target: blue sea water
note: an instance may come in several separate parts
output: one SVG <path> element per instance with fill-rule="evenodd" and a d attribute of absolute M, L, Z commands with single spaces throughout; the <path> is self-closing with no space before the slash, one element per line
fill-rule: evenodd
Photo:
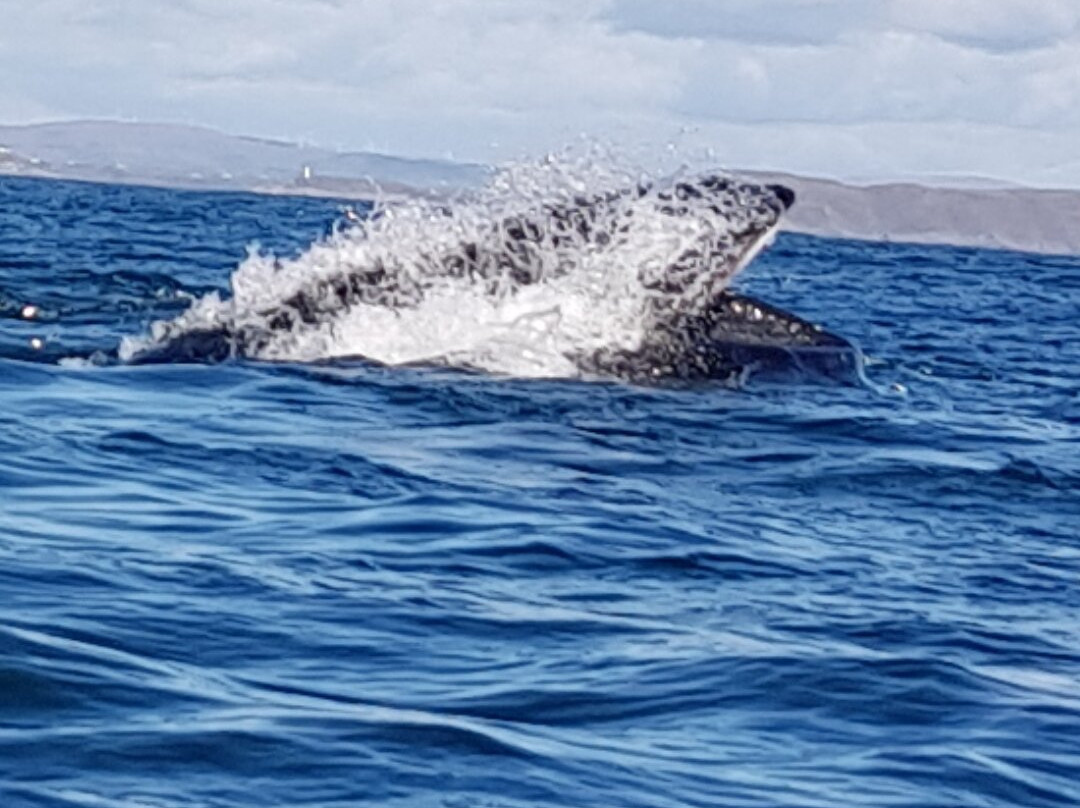
<path fill-rule="evenodd" d="M 339 364 L 83 366 L 60 360 L 105 351 L 212 289 L 223 289 L 251 243 L 289 255 L 326 233 L 341 211 L 334 202 L 0 178 L 0 807 L 68 807 L 623 806 L 1078 806 L 1080 795 L 1080 258 L 783 236 L 749 271 L 741 287 L 857 341 L 872 360 L 863 385 L 798 381 L 660 389 Z"/>

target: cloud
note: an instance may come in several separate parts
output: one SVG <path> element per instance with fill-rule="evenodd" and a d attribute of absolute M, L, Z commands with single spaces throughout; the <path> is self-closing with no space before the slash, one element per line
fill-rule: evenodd
<path fill-rule="evenodd" d="M 208 124 L 234 132 L 312 141 L 334 147 L 493 160 L 557 148 L 583 133 L 616 141 L 662 143 L 686 129 L 710 134 L 717 149 L 748 160 L 740 144 L 787 142 L 788 163 L 804 165 L 807 152 L 829 171 L 858 151 L 851 145 L 874 129 L 872 154 L 889 154 L 897 166 L 924 147 L 967 166 L 952 141 L 964 125 L 999 134 L 1002 166 L 1020 141 L 1008 133 L 1028 130 L 1080 137 L 1080 2 L 1069 0 L 692 0 L 664 4 L 649 0 L 269 0 L 0 0 L 0 121 L 65 117 L 118 117 Z"/>
<path fill-rule="evenodd" d="M 1071 37 L 1080 30 L 1080 4 L 1074 0 L 681 0 L 677 5 L 649 0 L 612 0 L 604 12 L 617 29 L 641 31 L 667 38 L 714 39 L 769 45 L 831 45 L 855 34 L 897 32 L 930 34 L 954 44 L 996 52 L 1048 47 Z"/>
<path fill-rule="evenodd" d="M 1075 36 L 1080 30 L 1080 3 L 1073 0 L 892 0 L 887 17 L 889 22 L 911 31 L 931 33 L 950 42 L 993 51 L 1008 51 L 1049 47 Z"/>
<path fill-rule="evenodd" d="M 728 43 L 721 47 L 701 48 L 690 65 L 677 108 L 688 117 L 734 121 L 797 121 L 856 123 L 880 121 L 993 123 L 1055 128 L 1080 127 L 1080 64 L 1074 44 L 1004 57 L 998 53 L 968 48 L 926 33 L 885 31 L 858 33 L 829 48 L 767 47 L 744 43 Z"/>
<path fill-rule="evenodd" d="M 873 3 L 862 0 L 681 0 L 677 5 L 649 0 L 614 0 L 605 13 L 616 29 L 640 31 L 666 38 L 719 39 L 749 43 L 791 45 L 825 45 L 836 41 L 845 34 L 871 24 L 877 16 Z"/>
<path fill-rule="evenodd" d="M 235 0 L 227 4 L 199 0 L 171 3 L 124 0 L 47 0 L 15 10 L 15 26 L 0 31 L 0 66 L 6 75 L 25 67 L 24 84 L 47 107 L 67 110 L 70 115 L 116 115 L 205 121 L 234 128 L 289 135 L 298 133 L 344 141 L 379 141 L 392 150 L 397 136 L 415 146 L 443 141 L 449 147 L 466 147 L 454 127 L 475 118 L 493 126 L 485 140 L 528 139 L 528 129 L 552 131 L 557 121 L 570 128 L 590 128 L 606 116 L 629 119 L 663 110 L 681 82 L 679 45 L 641 34 L 616 33 L 596 17 L 601 4 L 590 1 L 495 0 L 431 3 L 420 0 L 333 2 L 313 0 Z M 51 30 L 47 42 L 39 34 Z"/>

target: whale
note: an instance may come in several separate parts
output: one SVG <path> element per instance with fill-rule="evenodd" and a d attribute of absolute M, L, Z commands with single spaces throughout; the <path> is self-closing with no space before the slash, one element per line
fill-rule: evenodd
<path fill-rule="evenodd" d="M 779 307 L 732 290 L 729 284 L 773 241 L 786 211 L 795 203 L 795 192 L 783 185 L 754 183 L 715 172 L 663 183 L 649 182 L 590 196 L 580 195 L 501 218 L 474 239 L 426 255 L 424 273 L 402 272 L 391 257 L 317 276 L 251 316 L 197 328 L 179 321 L 159 324 L 155 338 L 126 359 L 131 364 L 170 362 L 219 362 L 237 359 L 257 359 L 275 335 L 319 325 L 359 305 L 380 305 L 390 298 L 398 308 L 418 305 L 437 280 L 458 279 L 514 292 L 571 270 L 568 262 L 585 250 L 603 250 L 614 241 L 633 234 L 643 208 L 674 226 L 691 216 L 704 223 L 665 265 L 631 268 L 646 295 L 643 337 L 634 347 L 592 349 L 569 357 L 583 375 L 645 384 L 673 380 L 693 381 L 796 372 L 836 378 L 857 374 L 861 355 L 849 341 Z"/>

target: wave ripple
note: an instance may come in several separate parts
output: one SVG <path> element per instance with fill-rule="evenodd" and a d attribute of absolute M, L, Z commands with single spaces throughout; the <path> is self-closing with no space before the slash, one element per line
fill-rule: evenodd
<path fill-rule="evenodd" d="M 0 179 L 0 801 L 5 807 L 480 806 L 1074 806 L 1080 803 L 1080 500 L 1078 259 L 782 236 L 747 279 L 751 291 L 857 340 L 873 359 L 865 386 L 753 383 L 744 388 L 651 389 L 375 367 L 361 363 L 97 366 L 58 360 L 105 350 L 226 282 L 253 241 L 295 255 L 332 225 L 335 202 Z M 41 308 L 34 320 L 18 316 L 26 303 Z"/>

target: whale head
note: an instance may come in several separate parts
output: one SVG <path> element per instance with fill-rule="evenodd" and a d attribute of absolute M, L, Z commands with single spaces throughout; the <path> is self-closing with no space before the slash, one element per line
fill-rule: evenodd
<path fill-rule="evenodd" d="M 648 286 L 683 308 L 703 307 L 725 289 L 734 277 L 753 261 L 774 239 L 783 215 L 795 203 L 795 192 L 783 185 L 753 183 L 722 175 L 707 174 L 690 180 L 682 180 L 665 189 L 643 191 L 654 193 L 660 212 L 673 217 L 692 217 L 703 226 L 700 235 L 663 271 L 647 279 Z"/>

